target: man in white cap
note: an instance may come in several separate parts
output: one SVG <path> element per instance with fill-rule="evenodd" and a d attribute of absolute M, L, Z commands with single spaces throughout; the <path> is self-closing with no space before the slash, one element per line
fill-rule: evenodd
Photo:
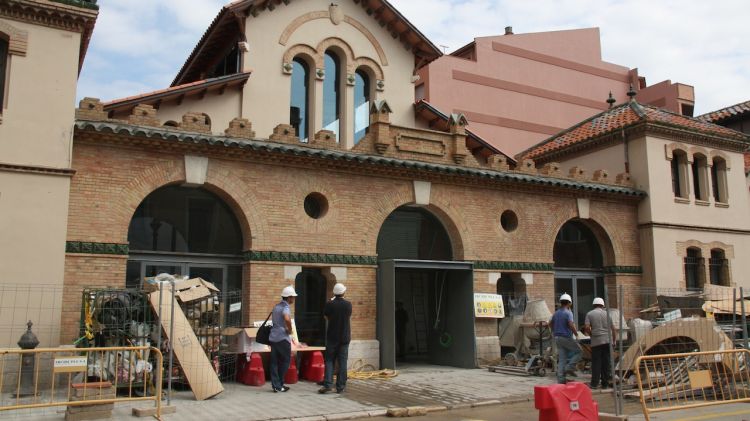
<path fill-rule="evenodd" d="M 348 348 L 351 338 L 350 320 L 352 312 L 352 304 L 343 298 L 347 288 L 341 283 L 336 283 L 333 288 L 334 299 L 327 302 L 324 308 L 324 315 L 328 322 L 326 338 L 325 365 L 325 375 L 323 386 L 318 392 L 322 394 L 332 392 L 334 366 L 338 361 L 338 370 L 336 374 L 336 392 L 341 393 L 345 390 L 347 379 Z"/>
<path fill-rule="evenodd" d="M 288 286 L 283 289 L 281 294 L 282 300 L 274 306 L 272 313 L 272 326 L 269 338 L 271 349 L 270 373 L 273 392 L 287 392 L 290 388 L 284 385 L 284 379 L 291 362 L 292 327 L 290 305 L 294 304 L 294 301 L 297 294 L 293 286 Z"/>
<path fill-rule="evenodd" d="M 574 321 L 573 315 L 570 309 L 573 300 L 569 294 L 565 293 L 560 296 L 560 307 L 554 314 L 550 322 L 552 329 L 558 354 L 557 377 L 558 383 L 564 384 L 567 383 L 566 375 L 576 376 L 575 366 L 581 357 L 581 349 L 575 339 L 577 335 L 577 330 Z"/>
<path fill-rule="evenodd" d="M 615 337 L 613 324 L 608 321 L 608 316 L 605 308 L 605 304 L 602 298 L 598 297 L 593 300 L 594 309 L 587 313 L 583 331 L 591 337 L 592 371 L 591 388 L 597 388 L 601 379 L 601 388 L 609 388 L 610 368 L 610 331 L 613 339 Z"/>

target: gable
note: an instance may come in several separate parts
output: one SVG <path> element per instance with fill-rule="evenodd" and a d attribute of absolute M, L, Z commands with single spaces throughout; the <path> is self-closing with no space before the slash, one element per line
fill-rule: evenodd
<path fill-rule="evenodd" d="M 350 27 L 359 32 L 376 46 L 383 37 L 383 32 L 399 43 L 403 49 L 413 56 L 415 67 L 419 68 L 443 54 L 433 44 L 386 0 L 340 0 L 337 4 L 327 1 L 305 0 L 305 7 L 314 4 L 314 10 L 299 15 L 285 23 L 284 28 L 278 39 L 264 39 L 263 42 L 277 42 L 282 45 L 286 45 L 295 32 L 306 23 L 317 20 L 328 20 L 341 28 Z M 172 83 L 173 86 L 204 79 L 217 63 L 239 42 L 250 41 L 246 29 L 251 27 L 256 19 L 266 19 L 272 14 L 283 9 L 297 6 L 303 0 L 239 0 L 224 6 L 202 37 Z M 363 19 L 353 17 L 351 11 L 344 11 L 344 6 L 354 5 L 364 11 L 367 17 Z M 370 29 L 372 21 L 378 22 L 379 31 Z M 385 58 L 382 46 L 378 54 L 381 61 Z"/>

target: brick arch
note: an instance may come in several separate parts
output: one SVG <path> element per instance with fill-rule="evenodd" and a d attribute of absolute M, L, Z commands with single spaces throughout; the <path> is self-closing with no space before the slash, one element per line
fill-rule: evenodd
<path fill-rule="evenodd" d="M 447 203 L 437 195 L 432 194 L 431 203 L 423 207 L 439 220 L 445 229 L 450 239 L 454 260 L 462 260 L 471 252 L 467 250 L 462 233 L 468 233 L 468 228 L 459 214 Z M 369 219 L 369 231 L 366 236 L 372 239 L 370 249 L 373 254 L 377 254 L 377 238 L 386 219 L 392 212 L 403 206 L 415 203 L 414 196 L 411 184 L 406 184 L 397 191 L 393 191 L 381 196 L 373 208 L 380 212 L 374 212 Z"/>
<path fill-rule="evenodd" d="M 283 56 L 283 65 L 291 64 L 295 57 L 300 56 L 306 61 L 311 68 L 310 71 L 314 73 L 316 69 L 322 69 L 324 65 L 322 53 L 321 55 L 312 46 L 305 44 L 297 44 L 287 49 Z M 287 73 L 291 74 L 291 70 Z"/>
<path fill-rule="evenodd" d="M 621 248 L 619 244 L 616 246 L 617 241 L 612 241 L 611 233 L 612 229 L 607 230 L 601 223 L 601 220 L 577 218 L 577 214 L 572 217 L 566 218 L 560 224 L 558 218 L 558 224 L 553 225 L 556 229 L 550 230 L 551 237 L 548 237 L 548 242 L 551 246 L 548 248 L 550 252 L 550 260 L 554 260 L 554 254 L 555 238 L 565 223 L 572 221 L 580 222 L 590 229 L 594 235 L 599 245 L 602 255 L 602 263 L 603 267 L 612 266 L 616 266 L 621 257 Z M 604 221 L 605 225 L 608 223 Z"/>
<path fill-rule="evenodd" d="M 11 55 L 26 56 L 28 44 L 28 35 L 27 31 L 19 29 L 4 21 L 0 21 L 0 38 L 5 38 L 8 42 L 8 53 Z"/>
<path fill-rule="evenodd" d="M 345 66 L 347 73 L 353 73 L 353 68 L 355 60 L 355 55 L 351 46 L 345 41 L 337 37 L 329 37 L 318 43 L 316 49 L 318 54 L 323 58 L 325 53 L 328 49 L 334 48 L 333 49 L 338 52 L 343 53 L 344 57 L 341 58 L 345 61 Z"/>
<path fill-rule="evenodd" d="M 116 228 L 118 232 L 122 242 L 127 243 L 128 231 L 130 223 L 137 208 L 148 195 L 159 188 L 185 181 L 185 170 L 184 165 L 181 160 L 173 160 L 153 166 L 142 172 L 135 177 L 127 184 L 120 189 L 119 193 L 113 196 L 118 198 L 113 207 L 113 224 Z"/>
<path fill-rule="evenodd" d="M 359 57 L 354 61 L 353 68 L 353 72 L 361 68 L 365 68 L 368 73 L 375 79 L 380 80 L 384 80 L 384 75 L 381 67 L 373 60 L 367 57 Z"/>

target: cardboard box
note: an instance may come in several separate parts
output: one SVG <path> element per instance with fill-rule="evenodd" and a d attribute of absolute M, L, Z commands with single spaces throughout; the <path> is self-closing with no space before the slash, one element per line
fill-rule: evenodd
<path fill-rule="evenodd" d="M 174 354 L 196 399 L 201 400 L 207 399 L 221 393 L 224 389 L 212 364 L 209 360 L 202 346 L 180 307 L 174 305 L 174 338 L 170 338 L 171 309 L 170 300 L 162 300 L 162 313 L 161 325 L 173 347 Z M 159 312 L 159 292 L 149 294 L 150 303 L 158 315 Z"/>
<path fill-rule="evenodd" d="M 181 277 L 175 276 L 175 297 L 181 302 L 186 303 L 205 298 L 221 291 L 212 283 L 201 278 L 195 278 L 189 279 Z M 148 292 L 159 292 L 159 283 L 153 278 L 146 278 L 144 281 L 144 289 Z M 165 295 L 171 294 L 171 286 L 167 281 L 164 285 L 163 291 Z M 211 311 L 213 308 L 213 303 L 211 303 Z"/>
<path fill-rule="evenodd" d="M 227 337 L 228 347 L 228 352 L 237 353 L 246 353 L 251 352 L 252 346 L 255 341 L 255 337 L 259 328 L 249 327 L 244 327 L 240 328 L 225 328 L 221 334 Z"/>

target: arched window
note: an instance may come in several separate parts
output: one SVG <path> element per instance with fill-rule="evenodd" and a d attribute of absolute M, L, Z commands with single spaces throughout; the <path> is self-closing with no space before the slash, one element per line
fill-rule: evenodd
<path fill-rule="evenodd" d="M 710 283 L 714 285 L 729 286 L 729 273 L 728 262 L 724 250 L 720 249 L 711 249 L 711 256 L 709 260 Z"/>
<path fill-rule="evenodd" d="M 369 125 L 370 84 L 370 77 L 364 70 L 358 69 L 355 73 L 354 96 L 354 143 L 356 144 L 364 137 L 367 132 Z"/>
<path fill-rule="evenodd" d="M 340 126 L 340 99 L 341 83 L 340 79 L 341 67 L 340 69 L 341 62 L 338 56 L 329 49 L 325 54 L 324 60 L 325 76 L 323 84 L 323 129 L 334 131 L 337 141 L 339 140 Z"/>
<path fill-rule="evenodd" d="M 722 158 L 718 157 L 714 157 L 712 161 L 711 174 L 712 172 L 712 187 L 714 199 L 716 203 L 728 203 L 728 199 L 727 178 L 726 174 L 727 168 L 726 161 Z"/>
<path fill-rule="evenodd" d="M 703 275 L 704 269 L 704 263 L 700 248 L 687 248 L 687 255 L 684 260 L 686 289 L 698 289 L 702 288 L 704 281 Z"/>
<path fill-rule="evenodd" d="M 693 160 L 692 171 L 694 195 L 696 200 L 708 201 L 708 191 L 707 168 L 707 159 L 705 155 L 699 154 L 695 154 Z"/>
<path fill-rule="evenodd" d="M 297 135 L 301 141 L 306 142 L 309 134 L 309 84 L 310 76 L 309 67 L 305 61 L 298 57 L 293 60 L 292 64 L 291 87 L 290 114 L 290 125 L 294 127 Z"/>
<path fill-rule="evenodd" d="M 675 197 L 682 198 L 688 198 L 689 196 L 688 191 L 687 174 L 687 155 L 684 151 L 678 150 L 674 150 L 671 162 L 671 166 L 672 186 Z"/>
<path fill-rule="evenodd" d="M 4 106 L 5 90 L 6 74 L 8 59 L 8 50 L 9 44 L 8 39 L 4 37 L 2 33 L 0 33 L 0 114 L 2 114 L 2 110 Z"/>

